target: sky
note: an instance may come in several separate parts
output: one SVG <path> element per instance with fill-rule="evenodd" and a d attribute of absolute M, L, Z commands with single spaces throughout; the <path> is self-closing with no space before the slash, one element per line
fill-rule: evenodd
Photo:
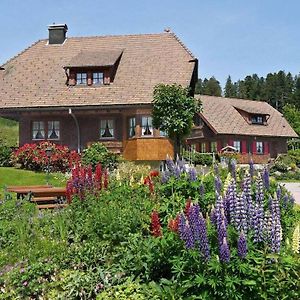
<path fill-rule="evenodd" d="M 109 0 L 58 0 L 0 0 L 0 65 L 26 48 L 39 39 L 43 39 L 48 37 L 47 25 L 54 23 L 66 23 L 69 29 L 68 36 L 84 36 L 147 33 L 160 33 L 166 28 L 170 28 L 184 43 L 199 60 L 199 77 L 204 78 L 215 76 L 224 87 L 227 76 L 231 75 L 233 82 L 255 73 L 264 77 L 268 73 L 283 70 L 297 76 L 300 71 L 300 0 L 196 0 L 192 1 L 164 0 L 121 0 L 117 1 Z"/>

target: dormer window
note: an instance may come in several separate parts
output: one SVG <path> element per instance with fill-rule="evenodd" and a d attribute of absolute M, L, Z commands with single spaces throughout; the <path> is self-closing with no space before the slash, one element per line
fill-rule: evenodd
<path fill-rule="evenodd" d="M 259 115 L 255 115 L 251 117 L 251 123 L 254 124 L 259 124 L 263 125 L 264 124 L 264 120 L 263 116 Z"/>
<path fill-rule="evenodd" d="M 79 85 L 87 85 L 87 73 L 77 73 L 76 76 L 76 84 Z"/>
<path fill-rule="evenodd" d="M 102 72 L 93 72 L 93 84 L 100 85 L 104 83 L 104 73 Z"/>

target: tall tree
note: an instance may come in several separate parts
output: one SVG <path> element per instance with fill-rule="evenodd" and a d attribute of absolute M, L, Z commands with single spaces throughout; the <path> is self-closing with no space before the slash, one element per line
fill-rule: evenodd
<path fill-rule="evenodd" d="M 235 83 L 234 85 L 231 79 L 231 76 L 229 75 L 226 81 L 225 87 L 224 90 L 224 96 L 227 97 L 232 98 L 236 98 L 237 96 L 237 86 Z"/>
<path fill-rule="evenodd" d="M 300 136 L 300 112 L 295 106 L 290 104 L 286 104 L 283 108 L 283 114 L 286 119 L 293 128 L 298 135 Z"/>
<path fill-rule="evenodd" d="M 152 113 L 153 117 L 153 125 L 157 128 L 159 128 L 167 133 L 170 138 L 174 141 L 174 150 L 177 155 L 180 151 L 180 146 L 183 139 L 186 136 L 190 133 L 193 123 L 193 118 L 198 111 L 200 113 L 201 107 L 200 101 L 190 96 L 189 95 L 189 89 L 176 84 L 170 85 L 158 84 L 154 89 L 153 109 Z"/>
<path fill-rule="evenodd" d="M 214 77 L 212 77 L 208 80 L 205 78 L 203 82 L 203 94 L 206 95 L 217 96 L 221 96 L 222 94 L 222 90 L 220 84 L 220 82 Z"/>

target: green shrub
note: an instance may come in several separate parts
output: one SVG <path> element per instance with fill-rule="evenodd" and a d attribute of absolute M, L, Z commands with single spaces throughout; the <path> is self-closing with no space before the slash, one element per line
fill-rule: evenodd
<path fill-rule="evenodd" d="M 11 156 L 12 152 L 11 147 L 8 147 L 8 146 L 1 143 L 0 144 L 0 167 L 7 167 L 12 166 Z"/>
<path fill-rule="evenodd" d="M 102 167 L 107 168 L 114 169 L 116 168 L 118 164 L 118 159 L 119 161 L 117 154 L 110 152 L 105 146 L 105 145 L 99 142 L 97 142 L 92 144 L 87 148 L 82 151 L 82 163 L 85 165 L 90 165 L 94 168 L 95 168 L 97 164 L 101 163 Z"/>
<path fill-rule="evenodd" d="M 203 153 L 197 152 L 192 152 L 184 151 L 183 154 L 183 158 L 187 161 L 191 161 L 192 164 L 197 165 L 204 165 L 211 166 L 213 162 L 213 158 L 212 154 Z M 216 158 L 217 160 L 217 155 Z"/>

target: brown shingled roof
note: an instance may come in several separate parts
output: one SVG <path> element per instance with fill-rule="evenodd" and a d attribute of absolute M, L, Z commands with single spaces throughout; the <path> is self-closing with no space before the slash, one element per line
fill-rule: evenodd
<path fill-rule="evenodd" d="M 203 108 L 202 115 L 210 127 L 218 134 L 248 135 L 263 136 L 297 137 L 297 135 L 285 119 L 282 114 L 275 109 L 266 102 L 246 100 L 202 95 L 196 95 L 195 97 L 201 100 Z M 266 114 L 270 116 L 267 122 L 267 125 L 261 125 L 249 124 L 239 112 L 238 109 L 251 113 L 258 114 Z"/>
<path fill-rule="evenodd" d="M 122 54 L 122 50 L 116 50 L 102 49 L 104 50 L 96 51 L 87 51 L 89 50 L 79 52 L 76 56 L 74 56 L 71 60 L 65 67 L 94 67 L 113 66 L 121 55 Z"/>
<path fill-rule="evenodd" d="M 68 38 L 63 44 L 56 44 L 48 45 L 47 40 L 40 40 L 17 56 L 13 58 L 4 65 L 3 77 L 0 81 L 0 108 L 18 108 L 68 106 L 106 105 L 147 104 L 152 102 L 153 87 L 159 83 L 171 84 L 176 83 L 185 86 L 190 85 L 194 68 L 196 64 L 195 59 L 174 34 L 165 32 L 160 34 L 151 34 Z M 68 65 L 74 58 L 82 53 L 94 52 L 103 53 L 109 49 L 115 53 L 124 49 L 113 83 L 99 87 L 78 87 L 67 87 L 66 82 L 66 75 L 63 67 Z"/>

